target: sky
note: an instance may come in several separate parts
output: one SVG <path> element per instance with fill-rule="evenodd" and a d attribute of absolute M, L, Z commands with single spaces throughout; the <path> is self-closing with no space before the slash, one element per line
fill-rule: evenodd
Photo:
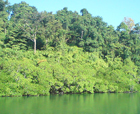
<path fill-rule="evenodd" d="M 98 16 L 102 17 L 104 22 L 108 23 L 108 25 L 112 25 L 116 29 L 119 24 L 123 21 L 124 17 L 129 17 L 133 19 L 135 23 L 135 24 L 139 22 L 140 22 L 140 9 L 139 4 L 140 6 L 140 0 L 8 0 L 11 5 L 15 4 L 16 3 L 21 3 L 21 1 L 25 1 L 27 3 L 31 6 L 35 6 L 38 10 L 39 12 L 44 11 L 56 13 L 57 11 L 62 9 L 65 7 L 69 8 L 67 9 L 73 11 L 77 11 L 80 15 L 80 10 L 84 8 L 86 8 L 89 13 L 93 15 L 91 16 Z"/>

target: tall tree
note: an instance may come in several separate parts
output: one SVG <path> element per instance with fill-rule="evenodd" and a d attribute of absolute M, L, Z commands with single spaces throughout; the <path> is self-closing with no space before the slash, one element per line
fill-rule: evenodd
<path fill-rule="evenodd" d="M 8 1 L 6 0 L 7 1 L 0 0 L 0 45 L 1 45 L 5 46 L 3 45 L 6 34 L 6 30 L 8 26 L 8 13 L 6 11 L 6 7 L 7 9 L 6 5 L 8 5 Z"/>
<path fill-rule="evenodd" d="M 134 20 L 132 18 L 124 17 L 124 21 L 123 22 L 128 26 L 129 30 L 133 30 L 134 25 L 135 27 Z"/>
<path fill-rule="evenodd" d="M 87 9 L 83 8 L 83 10 L 82 8 L 80 12 L 82 13 L 82 16 L 87 15 L 85 14 L 89 14 L 88 13 Z"/>
<path fill-rule="evenodd" d="M 17 23 L 16 26 L 21 32 L 22 30 L 22 34 L 24 38 L 31 40 L 34 44 L 34 55 L 36 52 L 36 44 L 37 34 L 39 30 L 40 24 L 40 20 L 41 22 L 42 17 L 41 13 L 38 13 L 35 7 L 32 7 L 27 4 L 28 3 L 22 2 L 19 4 L 14 4 L 14 5 L 10 7 L 12 12 L 11 18 L 10 20 L 15 23 Z"/>

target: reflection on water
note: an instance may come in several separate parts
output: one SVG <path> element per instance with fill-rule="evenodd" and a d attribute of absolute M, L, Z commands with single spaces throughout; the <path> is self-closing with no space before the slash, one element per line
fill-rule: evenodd
<path fill-rule="evenodd" d="M 77 94 L 73 95 L 53 95 L 49 96 L 33 97 L 0 97 L 0 114 L 140 114 L 140 104 L 139 102 L 140 98 L 140 94 L 138 93 L 129 94 L 127 93 L 123 93 L 113 94 L 115 93 L 107 94 L 99 94 L 95 93 L 97 94 L 85 94 L 81 95 Z"/>

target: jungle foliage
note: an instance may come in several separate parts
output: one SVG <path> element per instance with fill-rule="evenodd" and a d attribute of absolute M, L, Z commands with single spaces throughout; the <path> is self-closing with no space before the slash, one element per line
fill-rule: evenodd
<path fill-rule="evenodd" d="M 76 12 L 69 11 L 66 7 L 54 14 L 51 12 L 38 12 L 36 8 L 24 2 L 18 3 L 20 4 L 9 5 L 7 1 L 0 0 L 0 96 L 15 96 L 38 95 L 48 95 L 51 93 L 87 93 L 102 92 L 100 93 L 109 92 L 135 92 L 140 91 L 140 24 L 138 23 L 134 25 L 133 19 L 122 21 L 115 31 L 113 26 L 104 22 L 102 18 L 98 16 L 96 17 L 92 16 L 86 9 L 81 9 L 81 15 Z"/>

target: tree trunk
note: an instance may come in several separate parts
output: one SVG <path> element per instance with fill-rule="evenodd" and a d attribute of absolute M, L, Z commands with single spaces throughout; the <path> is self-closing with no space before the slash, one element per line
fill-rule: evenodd
<path fill-rule="evenodd" d="M 36 34 L 35 32 L 34 43 L 34 54 L 36 54 Z"/>
<path fill-rule="evenodd" d="M 83 30 L 81 33 L 81 40 L 83 37 Z"/>

